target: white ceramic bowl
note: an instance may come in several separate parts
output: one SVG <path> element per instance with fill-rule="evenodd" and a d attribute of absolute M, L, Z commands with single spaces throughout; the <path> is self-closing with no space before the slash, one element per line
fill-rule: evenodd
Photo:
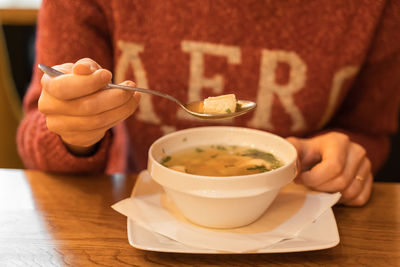
<path fill-rule="evenodd" d="M 263 131 L 238 127 L 213 126 L 205 127 L 191 128 L 174 132 L 160 138 L 153 143 L 149 150 L 148 170 L 152 178 L 163 187 L 167 194 L 174 202 L 186 218 L 195 223 L 203 226 L 217 228 L 230 228 L 243 226 L 251 223 L 261 216 L 270 205 L 277 195 L 280 189 L 294 179 L 297 173 L 297 153 L 295 148 L 286 140 L 276 135 Z M 284 162 L 284 166 L 274 170 L 257 174 L 225 177 L 217 177 L 194 175 L 176 171 L 163 166 L 160 162 L 165 156 L 186 148 L 211 144 L 232 145 L 249 147 L 272 153 Z"/>

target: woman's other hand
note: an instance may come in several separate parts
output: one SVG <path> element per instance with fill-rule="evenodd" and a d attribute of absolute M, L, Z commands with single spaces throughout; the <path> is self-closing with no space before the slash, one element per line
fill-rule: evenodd
<path fill-rule="evenodd" d="M 373 182 L 373 175 L 371 171 L 371 163 L 367 156 L 364 148 L 358 144 L 351 141 L 347 135 L 337 132 L 331 132 L 307 139 L 291 137 L 286 139 L 296 147 L 298 152 L 301 171 L 295 181 L 318 191 L 331 192 L 341 192 L 342 196 L 340 202 L 347 205 L 354 206 L 361 206 L 367 203 L 370 196 Z"/>

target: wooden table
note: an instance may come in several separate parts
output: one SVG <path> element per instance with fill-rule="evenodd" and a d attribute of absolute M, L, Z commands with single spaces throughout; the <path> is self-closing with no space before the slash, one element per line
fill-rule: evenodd
<path fill-rule="evenodd" d="M 333 248 L 317 251 L 277 254 L 231 255 L 202 255 L 152 252 L 138 250 L 128 244 L 126 229 L 126 218 L 110 208 L 112 204 L 129 196 L 135 181 L 135 176 L 64 176 L 32 171 L 10 170 L 0 169 L 0 266 L 160 266 L 260 266 L 264 265 L 301 266 L 400 266 L 400 184 L 392 183 L 375 183 L 373 196 L 368 205 L 362 208 L 354 208 L 339 206 L 333 208 L 338 224 L 341 240 L 340 244 Z"/>

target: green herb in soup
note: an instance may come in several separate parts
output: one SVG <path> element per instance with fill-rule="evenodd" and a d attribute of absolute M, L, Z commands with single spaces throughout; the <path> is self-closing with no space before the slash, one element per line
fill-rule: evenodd
<path fill-rule="evenodd" d="M 284 164 L 280 160 L 271 153 L 247 147 L 222 145 L 212 145 L 208 146 L 198 146 L 178 151 L 163 158 L 161 162 L 166 167 L 179 171 L 192 174 L 208 176 L 236 176 L 260 173 L 272 170 L 280 167 Z"/>
<path fill-rule="evenodd" d="M 167 156 L 163 158 L 161 162 L 162 165 L 166 165 L 167 162 L 171 160 L 171 156 Z"/>

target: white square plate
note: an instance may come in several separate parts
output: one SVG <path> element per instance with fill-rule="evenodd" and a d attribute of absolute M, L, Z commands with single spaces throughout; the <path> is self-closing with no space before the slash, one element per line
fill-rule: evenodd
<path fill-rule="evenodd" d="M 274 253 L 295 252 L 317 250 L 330 248 L 336 246 L 339 242 L 339 235 L 334 215 L 332 209 L 329 209 L 316 220 L 305 228 L 294 238 L 282 241 L 274 245 L 251 253 Z M 127 226 L 128 238 L 129 242 L 133 247 L 144 250 L 163 252 L 186 253 L 219 254 L 226 253 L 221 251 L 199 248 L 186 245 L 164 236 L 141 227 L 132 220 L 128 219 Z M 139 175 L 133 191 L 131 197 L 134 197 L 139 188 L 150 184 L 152 184 L 142 180 L 149 176 Z"/>

